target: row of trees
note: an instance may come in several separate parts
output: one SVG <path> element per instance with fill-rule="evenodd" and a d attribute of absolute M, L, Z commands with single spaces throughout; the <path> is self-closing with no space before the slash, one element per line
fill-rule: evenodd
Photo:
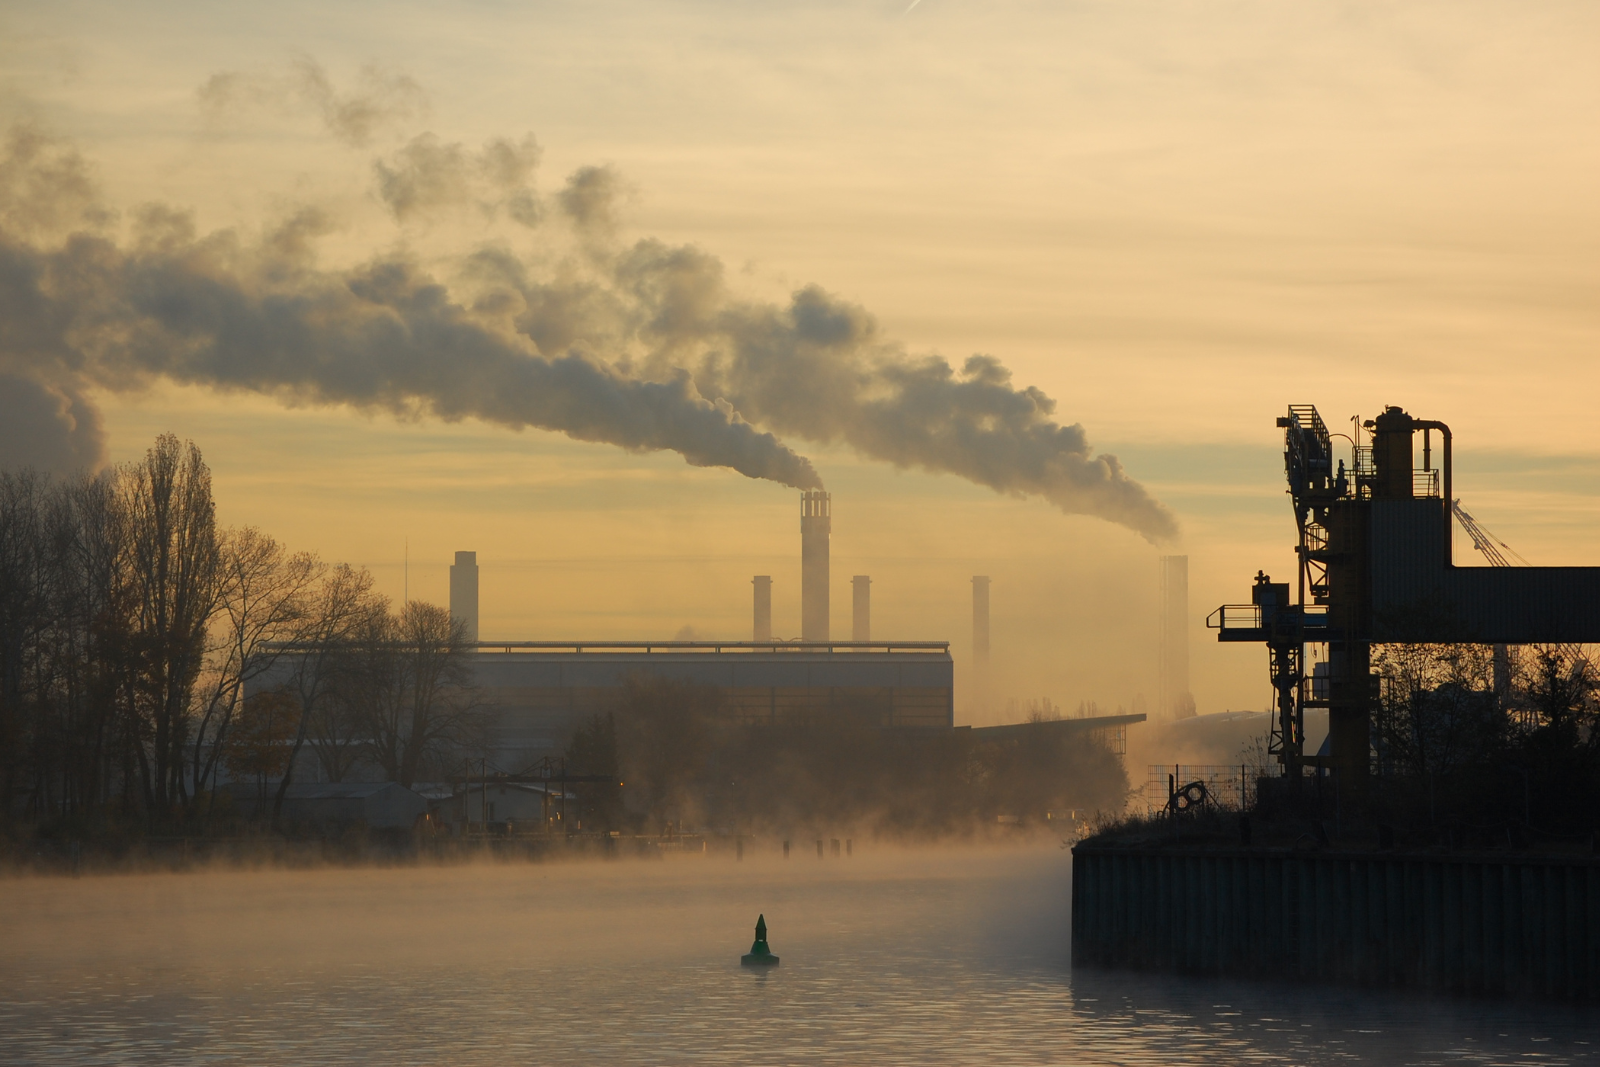
<path fill-rule="evenodd" d="M 16 823 L 89 829 L 192 829 L 216 812 L 215 788 L 222 774 L 257 782 L 275 814 L 307 747 L 336 781 L 365 759 L 407 785 L 449 746 L 471 743 L 474 720 L 460 627 L 438 606 L 411 602 L 394 614 L 365 570 L 325 563 L 308 553 L 292 553 L 260 530 L 218 528 L 209 472 L 197 447 L 164 434 L 140 463 L 56 481 L 31 472 L 0 472 L 0 814 Z"/>
<path fill-rule="evenodd" d="M 1490 829 L 1511 822 L 1556 833 L 1585 833 L 1595 826 L 1595 797 L 1600 795 L 1600 679 L 1591 660 L 1575 646 L 1492 646 L 1468 644 L 1378 645 L 1373 664 L 1382 681 L 1381 696 L 1372 721 L 1378 771 L 1392 797 L 1420 816 Z"/>

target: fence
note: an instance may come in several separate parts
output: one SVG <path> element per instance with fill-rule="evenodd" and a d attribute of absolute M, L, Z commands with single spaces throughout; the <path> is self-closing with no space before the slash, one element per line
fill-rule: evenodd
<path fill-rule="evenodd" d="M 1179 791 L 1187 784 L 1197 781 L 1204 782 L 1211 802 L 1230 809 L 1243 810 L 1254 797 L 1254 787 L 1249 782 L 1246 765 L 1178 765 L 1147 765 L 1147 779 L 1143 788 L 1143 796 L 1149 813 L 1162 812 L 1167 806 L 1172 782 Z"/>

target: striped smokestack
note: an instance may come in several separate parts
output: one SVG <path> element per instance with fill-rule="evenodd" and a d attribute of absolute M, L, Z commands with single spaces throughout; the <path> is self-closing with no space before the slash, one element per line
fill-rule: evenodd
<path fill-rule="evenodd" d="M 831 497 L 826 491 L 817 490 L 802 492 L 802 565 L 801 586 L 802 608 L 801 640 L 823 642 L 830 641 L 829 614 L 829 551 L 831 527 Z"/>

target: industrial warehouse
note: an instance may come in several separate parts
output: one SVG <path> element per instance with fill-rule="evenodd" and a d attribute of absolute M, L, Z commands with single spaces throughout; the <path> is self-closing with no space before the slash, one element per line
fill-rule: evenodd
<path fill-rule="evenodd" d="M 852 575 L 850 640 L 834 640 L 829 625 L 831 496 L 809 490 L 801 495 L 801 638 L 792 642 L 773 639 L 771 575 L 753 575 L 749 641 L 482 641 L 479 629 L 480 564 L 475 551 L 458 551 L 449 573 L 451 636 L 431 654 L 407 642 L 363 649 L 361 642 L 279 648 L 274 663 L 251 680 L 251 698 L 284 694 L 299 707 L 320 707 L 293 764 L 296 784 L 388 777 L 428 793 L 438 816 L 462 834 L 492 823 L 491 810 L 511 813 L 509 789 L 539 789 L 541 819 L 514 818 L 520 830 L 575 832 L 582 819 L 561 819 L 566 802 L 604 822 L 657 827 L 821 818 L 849 823 L 870 807 L 903 828 L 947 824 L 971 817 L 973 768 L 995 763 L 977 776 L 995 796 L 982 803 L 1008 819 L 1117 803 L 1127 787 L 1121 764 L 1129 726 L 1145 719 L 1143 712 L 974 728 L 955 726 L 954 664 L 949 642 L 873 639 L 869 575 Z M 421 692 L 414 680 L 391 683 L 362 672 L 361 657 L 397 656 L 398 669 L 445 678 L 426 699 L 428 724 L 412 729 L 439 739 L 408 765 L 379 739 L 362 735 L 378 717 L 370 709 L 341 717 L 340 705 L 370 700 L 369 692 Z M 653 808 L 628 816 L 603 796 L 619 767 L 671 752 L 669 777 L 704 781 L 634 792 Z M 971 578 L 974 674 L 983 679 L 990 649 L 990 579 Z M 770 768 L 763 788 L 731 797 L 723 780 L 747 781 L 737 769 L 754 761 Z M 1187 699 L 1187 676 L 1179 625 L 1166 658 L 1183 669 L 1171 677 L 1175 699 Z M 1168 562 L 1168 598 L 1183 603 L 1182 573 Z M 268 790 L 237 790 L 259 809 L 268 802 Z M 388 718 L 417 720 L 418 708 L 397 706 Z M 659 795 L 685 789 L 700 799 L 667 802 Z"/>
<path fill-rule="evenodd" d="M 819 490 L 802 493 L 802 639 L 796 643 L 772 640 L 771 576 L 754 576 L 751 641 L 586 642 L 486 642 L 478 640 L 479 569 L 475 552 L 458 552 L 450 571 L 450 611 L 478 653 L 472 660 L 472 686 L 493 720 L 490 760 L 502 766 L 519 766 L 563 751 L 573 731 L 589 716 L 609 710 L 628 681 L 651 678 L 715 688 L 728 718 L 744 724 L 799 724 L 823 714 L 847 713 L 864 726 L 899 729 L 950 729 L 954 724 L 953 662 L 947 641 L 870 641 L 870 577 L 854 577 L 853 630 L 850 642 L 830 641 L 829 608 L 831 496 Z"/>
<path fill-rule="evenodd" d="M 712 687 L 720 692 L 725 713 L 742 724 L 802 723 L 818 712 L 845 711 L 865 725 L 903 729 L 950 729 L 953 725 L 953 665 L 947 644 L 935 642 L 885 642 L 874 645 L 799 643 L 792 645 L 753 642 L 569 643 L 510 642 L 502 645 L 480 644 L 472 666 L 479 701 L 491 708 L 495 721 L 495 762 L 511 766 L 562 751 L 573 730 L 589 716 L 610 709 L 628 680 L 649 677 Z"/>

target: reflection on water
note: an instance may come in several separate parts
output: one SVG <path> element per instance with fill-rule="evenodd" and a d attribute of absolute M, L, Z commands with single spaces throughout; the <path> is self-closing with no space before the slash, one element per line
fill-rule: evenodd
<path fill-rule="evenodd" d="M 274 1064 L 793 1063 L 884 1064 L 1597 1063 L 1593 1018 L 1584 1010 L 1422 999 L 1344 991 L 1069 971 L 1066 934 L 1068 859 L 1052 849 L 870 853 L 845 861 L 715 860 L 378 871 L 178 875 L 0 883 L 0 1061 L 9 1064 Z M 739 967 L 757 912 L 765 912 L 781 968 L 754 972 Z"/>

